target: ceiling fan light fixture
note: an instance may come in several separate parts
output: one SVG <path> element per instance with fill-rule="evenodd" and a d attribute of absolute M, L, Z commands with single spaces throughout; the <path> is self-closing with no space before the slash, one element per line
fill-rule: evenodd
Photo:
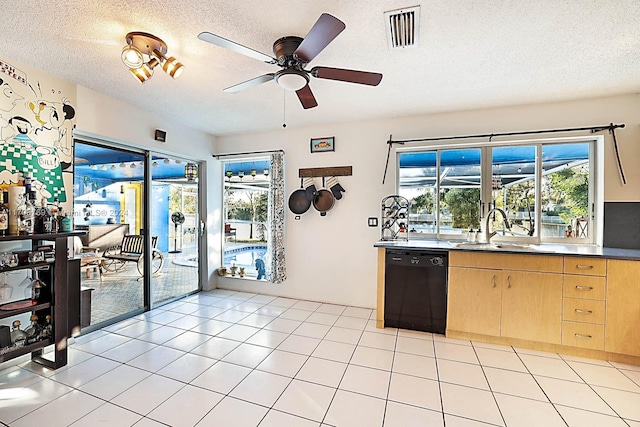
<path fill-rule="evenodd" d="M 275 80 L 282 88 L 286 90 L 295 92 L 301 89 L 307 85 L 309 81 L 307 74 L 303 71 L 292 69 L 283 69 L 275 74 Z"/>
<path fill-rule="evenodd" d="M 178 79 L 184 70 L 184 65 L 177 61 L 175 57 L 169 57 L 165 62 L 163 66 L 163 70 L 174 79 Z"/>

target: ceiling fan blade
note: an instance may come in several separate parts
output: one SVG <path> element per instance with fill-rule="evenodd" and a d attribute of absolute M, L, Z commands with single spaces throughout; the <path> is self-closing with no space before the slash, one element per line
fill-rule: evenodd
<path fill-rule="evenodd" d="M 249 80 L 235 85 L 224 89 L 223 92 L 233 93 L 241 91 L 258 85 L 272 80 L 274 79 L 274 73 L 269 73 Z"/>
<path fill-rule="evenodd" d="M 210 43 L 244 55 L 255 59 L 269 63 L 276 63 L 275 58 L 260 52 L 224 38 L 208 32 L 203 32 L 198 35 L 199 39 Z"/>
<path fill-rule="evenodd" d="M 327 67 L 314 67 L 310 72 L 311 75 L 317 78 L 328 79 L 372 86 L 376 86 L 381 82 L 383 75 L 379 73 L 361 71 Z"/>
<path fill-rule="evenodd" d="M 304 109 L 314 108 L 318 105 L 316 100 L 308 84 L 297 91 L 295 91 Z"/>
<path fill-rule="evenodd" d="M 323 13 L 300 44 L 294 53 L 302 60 L 308 63 L 314 58 L 332 41 L 347 27 L 343 22 L 331 15 Z"/>

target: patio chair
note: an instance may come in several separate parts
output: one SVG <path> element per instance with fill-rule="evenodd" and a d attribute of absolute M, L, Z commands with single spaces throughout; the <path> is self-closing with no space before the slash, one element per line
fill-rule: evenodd
<path fill-rule="evenodd" d="M 236 241 L 236 228 L 232 228 L 231 225 L 232 224 L 225 224 L 225 228 L 224 230 L 225 236 L 225 240 L 230 237 L 233 237 L 233 240 Z"/>
<path fill-rule="evenodd" d="M 110 272 L 116 272 L 124 268 L 127 262 L 136 262 L 138 271 L 142 276 L 144 273 L 144 235 L 125 235 L 120 245 L 113 246 L 105 250 L 103 257 L 103 265 L 106 270 Z M 158 237 L 153 235 L 152 240 L 152 264 L 151 269 L 153 275 L 159 273 L 164 264 L 164 257 L 161 251 L 156 248 Z"/>

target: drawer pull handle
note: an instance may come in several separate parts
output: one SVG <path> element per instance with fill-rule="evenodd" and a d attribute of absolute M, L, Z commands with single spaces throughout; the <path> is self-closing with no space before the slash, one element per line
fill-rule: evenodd
<path fill-rule="evenodd" d="M 593 337 L 590 335 L 580 334 L 576 333 L 575 335 L 574 333 L 575 337 L 580 338 L 584 338 L 589 339 Z"/>
<path fill-rule="evenodd" d="M 497 279 L 496 275 L 493 275 L 493 288 L 496 288 L 497 286 Z"/>
<path fill-rule="evenodd" d="M 511 288 L 511 276 L 508 276 L 508 288 Z"/>
<path fill-rule="evenodd" d="M 577 285 L 575 287 L 576 290 L 586 290 L 588 291 L 593 290 L 593 287 L 589 286 L 585 286 Z"/>
<path fill-rule="evenodd" d="M 576 265 L 576 268 L 579 269 L 592 269 L 595 267 L 591 265 L 578 265 L 580 264 Z"/>
<path fill-rule="evenodd" d="M 588 314 L 592 314 L 594 312 L 591 310 L 585 310 L 579 309 L 575 309 L 575 312 L 578 313 Z"/>

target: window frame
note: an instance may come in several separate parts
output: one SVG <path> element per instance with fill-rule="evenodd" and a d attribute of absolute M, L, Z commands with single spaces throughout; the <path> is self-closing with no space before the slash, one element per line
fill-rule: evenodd
<path fill-rule="evenodd" d="M 543 146 L 557 144 L 589 143 L 589 153 L 588 238 L 571 240 L 564 238 L 543 237 L 538 229 L 534 236 L 494 236 L 493 241 L 517 242 L 531 244 L 559 244 L 574 245 L 578 244 L 602 246 L 603 241 L 604 187 L 604 138 L 601 134 L 587 136 L 509 140 L 487 143 L 455 143 L 432 145 L 417 145 L 398 147 L 396 151 L 396 194 L 400 194 L 400 155 L 405 153 L 436 152 L 436 179 L 435 194 L 440 195 L 440 160 L 442 151 L 457 149 L 481 148 L 481 175 L 480 179 L 482 227 L 486 218 L 488 200 L 492 200 L 492 149 L 497 147 L 518 146 L 536 146 L 535 171 L 535 224 L 541 224 L 542 214 L 541 199 L 542 191 L 541 187 L 543 174 L 542 154 Z M 456 234 L 440 233 L 440 197 L 436 197 L 434 211 L 436 226 L 436 233 L 410 233 L 410 239 L 462 240 L 466 238 L 466 233 Z"/>

